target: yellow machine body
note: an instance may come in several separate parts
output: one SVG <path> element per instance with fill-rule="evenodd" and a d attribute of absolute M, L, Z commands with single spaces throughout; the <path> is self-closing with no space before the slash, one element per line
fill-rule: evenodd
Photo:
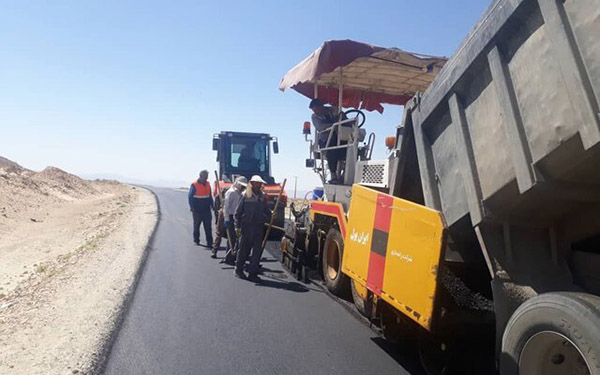
<path fill-rule="evenodd" d="M 435 210 L 358 185 L 353 185 L 343 250 L 342 271 L 357 282 L 426 329 L 431 330 L 435 298 L 438 285 L 439 264 L 442 257 L 445 240 L 445 228 L 441 214 Z"/>

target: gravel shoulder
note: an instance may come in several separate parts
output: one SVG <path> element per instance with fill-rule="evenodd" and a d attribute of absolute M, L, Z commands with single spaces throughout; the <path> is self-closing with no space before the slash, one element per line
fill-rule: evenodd
<path fill-rule="evenodd" d="M 158 221 L 158 209 L 155 196 L 148 190 L 112 182 L 85 181 L 85 186 L 92 189 L 73 198 L 73 194 L 61 196 L 50 194 L 54 199 L 44 198 L 27 208 L 22 204 L 18 210 L 13 202 L 0 202 L 8 213 L 0 218 L 0 374 L 56 374 L 91 373 L 103 354 L 104 347 L 119 320 L 124 301 L 134 284 L 136 275 L 143 260 L 148 241 Z"/>

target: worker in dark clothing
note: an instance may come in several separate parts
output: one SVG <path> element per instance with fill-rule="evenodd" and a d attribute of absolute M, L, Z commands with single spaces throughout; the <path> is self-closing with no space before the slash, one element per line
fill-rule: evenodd
<path fill-rule="evenodd" d="M 214 207 L 210 183 L 207 181 L 208 177 L 208 170 L 204 170 L 199 173 L 199 178 L 191 184 L 188 196 L 190 210 L 193 215 L 193 239 L 195 244 L 200 245 L 199 238 L 200 240 L 200 225 L 203 224 L 207 243 L 205 247 L 212 248 L 212 212 Z"/>
<path fill-rule="evenodd" d="M 258 282 L 262 280 L 258 277 L 259 265 L 263 250 L 262 246 L 264 231 L 264 225 L 271 219 L 271 212 L 267 204 L 266 198 L 262 190 L 265 181 L 259 176 L 255 175 L 250 180 L 250 185 L 246 190 L 237 207 L 234 217 L 236 230 L 236 235 L 241 236 L 240 245 L 236 259 L 235 276 L 239 278 L 247 278 L 243 271 L 245 263 L 252 250 L 247 280 Z"/>
<path fill-rule="evenodd" d="M 320 132 L 317 141 L 320 148 L 339 146 L 337 143 L 337 130 L 333 130 L 330 138 L 330 132 L 323 132 L 328 129 L 335 123 L 347 119 L 345 115 L 339 111 L 338 107 L 330 106 L 326 106 L 318 99 L 312 99 L 308 107 L 314 112 L 311 118 L 314 128 Z M 337 184 L 342 182 L 341 176 L 338 176 L 338 164 L 340 160 L 345 160 L 346 156 L 346 148 L 329 150 L 321 152 L 326 158 L 331 177 L 329 183 Z M 348 143 L 343 140 L 340 145 Z M 331 139 L 328 145 L 328 139 Z"/>

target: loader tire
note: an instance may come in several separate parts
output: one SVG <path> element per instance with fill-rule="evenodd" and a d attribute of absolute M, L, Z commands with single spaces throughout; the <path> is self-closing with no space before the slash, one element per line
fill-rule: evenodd
<path fill-rule="evenodd" d="M 526 301 L 514 312 L 507 325 L 503 335 L 500 368 L 500 375 L 600 375 L 600 297 L 582 293 L 573 293 L 561 292 L 543 294 Z"/>
<path fill-rule="evenodd" d="M 322 268 L 323 278 L 327 288 L 332 294 L 339 296 L 344 296 L 349 293 L 350 285 L 350 280 L 342 271 L 343 247 L 344 249 L 343 239 L 340 233 L 337 229 L 333 228 L 327 232 L 323 250 L 322 263 Z"/>

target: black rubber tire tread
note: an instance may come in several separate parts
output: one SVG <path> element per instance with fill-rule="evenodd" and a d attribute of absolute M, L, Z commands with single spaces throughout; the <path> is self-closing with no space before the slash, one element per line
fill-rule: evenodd
<path fill-rule="evenodd" d="M 341 272 L 341 264 L 343 257 L 343 251 L 344 245 L 343 238 L 338 230 L 332 227 L 327 233 L 323 250 L 322 262 L 321 263 L 323 276 L 327 289 L 333 294 L 339 296 L 346 296 L 350 291 L 350 278 Z M 328 266 L 327 261 L 327 254 L 325 253 L 328 249 L 331 241 L 336 241 L 340 244 L 339 248 L 340 256 L 340 271 L 335 279 L 331 279 L 328 275 L 327 270 Z"/>
<path fill-rule="evenodd" d="M 503 335 L 500 363 L 500 375 L 519 375 L 518 367 L 520 354 L 530 337 L 537 333 L 544 331 L 553 331 L 561 334 L 570 339 L 580 350 L 590 367 L 591 375 L 600 375 L 600 297 L 583 293 L 559 292 L 539 295 L 525 302 L 514 312 L 507 325 Z"/>
<path fill-rule="evenodd" d="M 373 306 L 372 301 L 366 300 L 361 297 L 356 290 L 354 282 L 356 281 L 350 280 L 351 289 L 352 297 L 354 304 L 360 314 L 365 317 L 371 319 L 372 317 Z"/>

